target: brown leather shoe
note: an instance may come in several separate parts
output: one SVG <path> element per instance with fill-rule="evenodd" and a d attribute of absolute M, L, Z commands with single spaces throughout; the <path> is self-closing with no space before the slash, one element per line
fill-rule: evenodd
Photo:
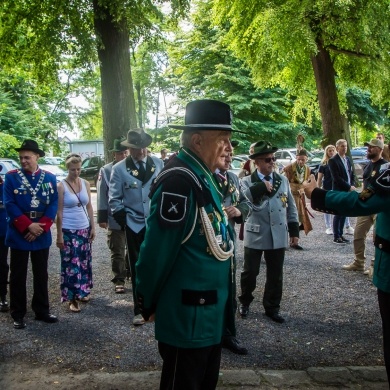
<path fill-rule="evenodd" d="M 342 268 L 343 269 L 349 271 L 359 271 L 364 272 L 364 266 L 363 264 L 361 265 L 357 263 L 355 261 L 347 265 L 343 265 Z"/>

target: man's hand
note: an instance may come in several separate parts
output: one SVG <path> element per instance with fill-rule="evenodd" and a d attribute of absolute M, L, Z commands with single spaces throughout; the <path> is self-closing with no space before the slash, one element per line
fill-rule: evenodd
<path fill-rule="evenodd" d="M 224 208 L 224 210 L 228 218 L 229 219 L 242 216 L 241 215 L 241 211 L 235 207 L 233 206 L 228 206 Z"/>
<path fill-rule="evenodd" d="M 317 188 L 318 188 L 317 183 L 313 174 L 311 174 L 308 180 L 307 180 L 302 183 L 305 194 L 307 198 L 311 199 L 311 195 L 314 189 Z"/>
<path fill-rule="evenodd" d="M 35 241 L 44 231 L 42 227 L 46 225 L 45 223 L 31 223 L 28 227 L 28 232 L 25 236 L 24 238 L 29 242 Z"/>
<path fill-rule="evenodd" d="M 121 209 L 113 214 L 113 216 L 115 220 L 121 227 L 124 230 L 126 226 L 126 216 L 127 214 L 124 208 Z"/>

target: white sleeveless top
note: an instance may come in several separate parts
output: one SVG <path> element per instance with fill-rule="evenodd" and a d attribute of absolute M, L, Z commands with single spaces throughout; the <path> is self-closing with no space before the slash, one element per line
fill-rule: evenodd
<path fill-rule="evenodd" d="M 62 228 L 70 230 L 77 230 L 89 228 L 90 224 L 88 218 L 86 214 L 87 213 L 86 206 L 89 201 L 88 193 L 83 179 L 80 179 L 81 183 L 81 189 L 77 196 L 64 180 L 61 181 L 63 185 L 64 189 L 64 198 L 63 213 Z"/>

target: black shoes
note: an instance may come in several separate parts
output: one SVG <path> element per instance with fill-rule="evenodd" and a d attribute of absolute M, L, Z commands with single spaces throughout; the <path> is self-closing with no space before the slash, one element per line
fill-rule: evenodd
<path fill-rule="evenodd" d="M 224 336 L 223 339 L 222 344 L 222 348 L 223 348 L 227 349 L 236 354 L 243 355 L 247 355 L 248 351 L 246 348 L 239 345 L 239 341 L 235 337 L 231 336 Z"/>
<path fill-rule="evenodd" d="M 340 238 L 344 243 L 348 243 L 351 241 L 347 239 L 346 239 L 342 236 Z"/>
<path fill-rule="evenodd" d="M 297 244 L 295 245 L 291 245 L 291 248 L 298 250 L 303 250 L 303 247 Z"/>
<path fill-rule="evenodd" d="M 22 329 L 26 327 L 26 323 L 25 323 L 23 318 L 16 318 L 18 319 L 14 319 L 14 321 L 13 325 L 15 329 Z"/>
<path fill-rule="evenodd" d="M 6 300 L 5 296 L 1 297 L 0 298 L 0 312 L 8 312 L 9 310 L 9 306 L 7 301 Z"/>
<path fill-rule="evenodd" d="M 280 323 L 284 323 L 285 321 L 285 320 L 282 316 L 277 313 L 272 313 L 266 312 L 265 314 L 272 320 L 275 322 Z"/>
<path fill-rule="evenodd" d="M 58 322 L 58 318 L 56 316 L 49 313 L 45 313 L 47 314 L 36 314 L 35 319 L 35 320 L 42 321 L 48 323 L 54 323 Z"/>
<path fill-rule="evenodd" d="M 340 238 L 336 238 L 338 239 L 334 239 L 333 242 L 333 243 L 338 244 L 345 244 L 345 242 Z"/>
<path fill-rule="evenodd" d="M 240 305 L 239 310 L 239 312 L 242 318 L 248 317 L 247 316 L 249 312 L 249 306 L 244 305 Z"/>

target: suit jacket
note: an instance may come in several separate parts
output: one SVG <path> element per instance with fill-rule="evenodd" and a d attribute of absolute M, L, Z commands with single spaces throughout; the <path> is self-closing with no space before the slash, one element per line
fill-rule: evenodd
<path fill-rule="evenodd" d="M 235 173 L 227 171 L 226 174 L 227 180 L 225 185 L 220 178 L 216 173 L 215 176 L 221 188 L 221 191 L 223 195 L 223 207 L 233 206 L 240 210 L 242 216 L 229 219 L 228 221 L 234 235 L 233 240 L 235 244 L 236 238 L 235 224 L 238 223 L 239 224 L 244 223 L 250 210 L 248 203 L 244 194 L 241 188 L 238 176 Z"/>
<path fill-rule="evenodd" d="M 250 176 L 244 177 L 241 182 L 243 191 L 248 200 L 252 210 L 245 224 L 244 246 L 249 248 L 263 250 L 268 250 L 284 248 L 288 247 L 288 234 L 292 237 L 299 237 L 299 231 L 298 214 L 294 199 L 291 192 L 289 183 L 286 177 L 273 172 L 273 191 L 269 194 L 265 185 L 258 176 L 257 170 Z"/>
<path fill-rule="evenodd" d="M 97 223 L 108 223 L 108 228 L 114 230 L 121 230 L 120 226 L 115 220 L 112 215 L 108 200 L 109 200 L 109 184 L 113 165 L 115 165 L 116 161 L 114 161 L 105 165 L 100 169 L 99 175 L 97 183 Z"/>
<path fill-rule="evenodd" d="M 149 195 L 151 185 L 154 179 L 162 169 L 164 164 L 162 160 L 153 156 L 147 158 L 145 178 L 140 180 L 138 169 L 129 155 L 127 158 L 113 165 L 111 175 L 109 186 L 109 203 L 111 211 L 113 214 L 125 208 L 126 214 L 126 223 L 129 228 L 136 233 L 140 231 L 145 227 L 146 221 L 149 215 L 150 202 Z"/>
<path fill-rule="evenodd" d="M 355 176 L 353 172 L 352 166 L 352 162 L 348 156 L 346 157 L 347 159 L 348 171 L 350 179 L 350 185 L 348 182 L 348 175 L 341 157 L 337 154 L 330 158 L 328 162 L 329 168 L 332 178 L 332 190 L 335 190 L 348 192 L 350 189 L 350 187 L 355 185 Z"/>
<path fill-rule="evenodd" d="M 54 221 L 57 212 L 58 204 L 58 197 L 56 176 L 49 172 L 39 169 L 34 175 L 21 169 L 18 169 L 7 172 L 4 186 L 4 196 L 3 200 L 6 210 L 8 218 L 8 228 L 6 236 L 6 245 L 12 248 L 29 251 L 44 249 L 49 248 L 52 243 L 51 227 Z M 33 222 L 44 223 L 43 227 L 44 233 L 31 242 L 29 242 L 24 238 L 26 234 L 28 227 Z M 36 191 L 35 198 L 36 203 L 34 204 L 31 189 Z"/>
<path fill-rule="evenodd" d="M 156 339 L 167 344 L 181 348 L 202 348 L 220 343 L 226 326 L 234 336 L 234 315 L 231 307 L 233 282 L 231 275 L 231 260 L 220 261 L 211 254 L 199 213 L 195 187 L 179 173 L 183 165 L 192 172 L 192 176 L 199 182 L 206 212 L 211 221 L 215 234 L 223 237 L 227 227 L 227 223 L 221 205 L 222 198 L 212 174 L 200 159 L 186 148 L 182 148 L 177 157 L 166 165 L 162 174 L 166 179 L 156 184 L 151 202 L 151 213 L 148 222 L 145 236 L 136 265 L 136 287 L 142 313 L 145 318 L 155 311 L 155 335 Z M 171 175 L 169 169 L 175 169 Z"/>

